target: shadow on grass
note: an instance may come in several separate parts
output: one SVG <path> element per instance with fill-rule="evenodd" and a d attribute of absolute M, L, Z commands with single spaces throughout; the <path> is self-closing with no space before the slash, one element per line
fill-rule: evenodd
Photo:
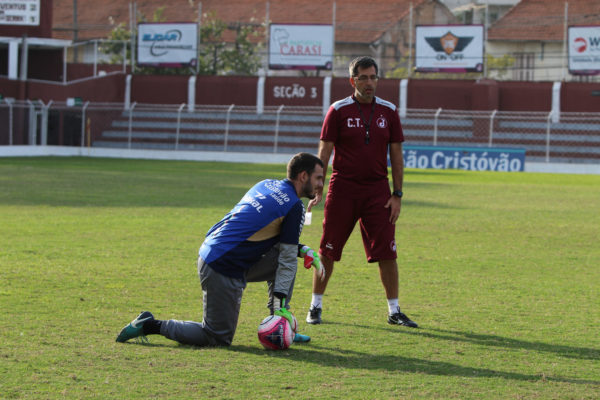
<path fill-rule="evenodd" d="M 430 336 L 436 338 L 440 338 L 457 341 L 463 341 L 486 346 L 501 347 L 512 349 L 523 349 L 547 353 L 553 353 L 562 357 L 587 360 L 600 360 L 600 349 L 568 346 L 521 340 L 494 335 L 473 333 L 474 332 L 465 332 L 450 330 L 436 329 L 430 328 L 429 331 L 438 332 Z"/>
<path fill-rule="evenodd" d="M 484 368 L 467 367 L 443 361 L 434 361 L 395 355 L 370 354 L 345 349 L 333 348 L 312 344 L 298 345 L 286 352 L 266 352 L 259 348 L 242 345 L 229 347 L 229 351 L 248 353 L 255 355 L 267 354 L 272 357 L 282 357 L 289 359 L 291 350 L 295 361 L 315 363 L 323 366 L 339 368 L 380 370 L 444 376 L 451 376 L 475 378 L 500 378 L 508 380 L 527 381 L 548 381 L 579 384 L 600 384 L 600 381 L 583 380 L 534 374 L 526 374 L 501 371 Z"/>
<path fill-rule="evenodd" d="M 312 343 L 296 345 L 289 350 L 281 352 L 273 351 L 266 351 L 259 346 L 236 345 L 221 348 L 226 351 L 251 354 L 257 356 L 282 357 L 288 359 L 293 356 L 294 361 L 314 363 L 323 366 L 339 368 L 380 370 L 443 376 L 450 376 L 474 378 L 498 378 L 519 381 L 546 381 L 567 383 L 600 385 L 600 380 L 575 379 L 541 374 L 527 374 L 503 371 L 486 368 L 468 367 L 444 361 L 436 361 L 398 355 L 387 355 L 367 353 L 336 347 L 325 346 Z M 535 350 L 552 351 L 564 356 L 574 352 L 596 354 L 596 356 L 582 358 L 597 359 L 597 349 L 576 348 L 565 346 L 554 346 L 546 344 L 509 339 L 493 335 L 485 335 L 453 331 L 429 329 L 437 333 L 431 333 L 424 329 L 392 329 L 376 328 L 400 334 L 418 335 L 438 339 L 457 341 L 464 341 L 481 345 L 498 346 Z M 201 347 L 173 343 L 143 343 L 144 346 L 185 350 L 202 350 Z M 368 329 L 374 329 L 370 327 L 352 324 L 352 326 Z"/>
<path fill-rule="evenodd" d="M 328 323 L 362 328 L 367 329 L 378 329 L 396 333 L 421 336 L 439 340 L 445 340 L 457 342 L 464 342 L 479 345 L 493 347 L 500 347 L 510 349 L 521 349 L 547 353 L 552 353 L 562 357 L 575 359 L 590 360 L 600 360 L 600 349 L 559 345 L 516 339 L 494 335 L 430 328 L 416 330 L 412 329 L 384 327 L 377 327 L 336 322 L 328 322 Z"/>

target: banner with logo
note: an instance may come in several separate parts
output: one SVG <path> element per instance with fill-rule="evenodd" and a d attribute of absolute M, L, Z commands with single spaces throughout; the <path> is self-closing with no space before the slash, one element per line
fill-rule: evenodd
<path fill-rule="evenodd" d="M 269 69 L 316 69 L 331 70 L 333 65 L 333 25 L 271 24 L 270 29 L 269 52 Z"/>
<path fill-rule="evenodd" d="M 475 171 L 490 171 L 519 172 L 524 171 L 526 149 L 510 148 L 449 147 L 425 146 L 418 146 L 404 145 L 403 150 L 404 164 L 406 168 L 431 169 L 457 169 Z"/>
<path fill-rule="evenodd" d="M 197 62 L 197 54 L 198 32 L 197 23 L 142 23 L 138 25 L 138 64 L 145 65 L 173 67 L 188 65 L 195 66 Z"/>
<path fill-rule="evenodd" d="M 582 26 L 574 27 L 572 26 L 568 28 L 568 59 L 569 71 L 571 74 L 588 75 L 593 75 L 600 74 L 600 26 Z"/>
<path fill-rule="evenodd" d="M 434 26 L 416 26 L 416 70 L 420 72 L 483 72 L 484 44 L 484 25 L 436 25 Z"/>
<path fill-rule="evenodd" d="M 38 26 L 40 25 L 40 0 L 0 0 L 0 25 L 15 25 Z"/>

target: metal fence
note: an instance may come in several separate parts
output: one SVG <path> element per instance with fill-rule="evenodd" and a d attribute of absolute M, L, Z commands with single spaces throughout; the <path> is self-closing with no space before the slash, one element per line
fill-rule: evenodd
<path fill-rule="evenodd" d="M 197 106 L 192 109 L 188 104 L 170 105 L 131 104 L 129 108 L 120 103 L 97 103 L 67 104 L 63 102 L 19 101 L 5 102 L 0 102 L 0 145 L 50 145 L 129 149 L 182 150 L 269 153 L 294 153 L 300 151 L 316 152 L 323 118 L 322 107 L 266 107 L 260 111 L 253 107 L 232 105 L 218 106 Z M 512 112 L 492 111 L 478 112 L 438 109 L 409 109 L 401 118 L 407 145 L 421 145 L 447 147 L 521 148 L 526 150 L 527 160 L 540 162 L 600 163 L 600 116 L 596 113 L 568 113 Z"/>

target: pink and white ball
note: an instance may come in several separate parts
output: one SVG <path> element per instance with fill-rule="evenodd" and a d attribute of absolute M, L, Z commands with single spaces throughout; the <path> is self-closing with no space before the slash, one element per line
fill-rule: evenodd
<path fill-rule="evenodd" d="M 287 319 L 280 316 L 270 315 L 262 321 L 258 328 L 258 337 L 259 341 L 266 349 L 279 350 L 284 350 L 290 347 L 293 342 L 293 340 L 295 333 Z"/>

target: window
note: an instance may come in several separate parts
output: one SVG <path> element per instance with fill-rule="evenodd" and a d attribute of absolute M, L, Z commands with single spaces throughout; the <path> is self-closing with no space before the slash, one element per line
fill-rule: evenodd
<path fill-rule="evenodd" d="M 531 52 L 525 52 L 523 53 L 514 53 L 515 61 L 513 69 L 513 79 L 523 81 L 532 81 L 534 78 L 534 69 L 535 53 Z"/>

